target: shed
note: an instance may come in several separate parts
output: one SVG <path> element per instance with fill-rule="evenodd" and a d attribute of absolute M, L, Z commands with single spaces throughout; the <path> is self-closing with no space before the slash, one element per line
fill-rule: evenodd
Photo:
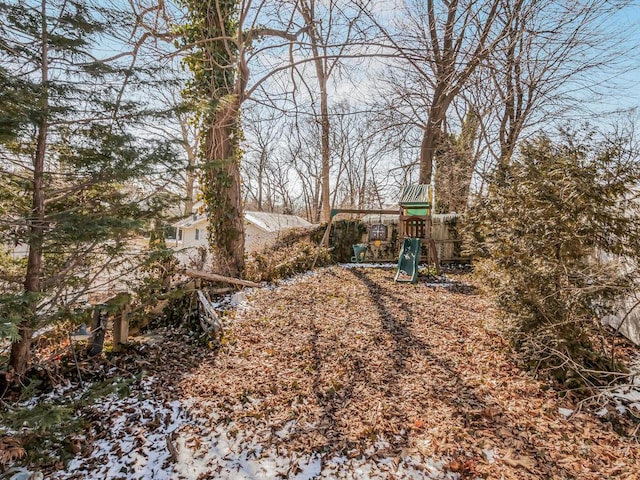
<path fill-rule="evenodd" d="M 245 250 L 250 253 L 261 250 L 275 241 L 284 231 L 296 228 L 308 228 L 313 227 L 313 224 L 296 215 L 251 211 L 245 211 Z"/>

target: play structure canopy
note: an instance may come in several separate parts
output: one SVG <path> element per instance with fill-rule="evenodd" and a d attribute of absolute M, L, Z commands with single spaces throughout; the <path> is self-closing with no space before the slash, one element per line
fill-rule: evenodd
<path fill-rule="evenodd" d="M 431 205 L 431 186 L 423 184 L 413 184 L 405 186 L 400 197 L 400 201 L 399 202 L 401 206 L 414 206 Z"/>
<path fill-rule="evenodd" d="M 432 205 L 432 193 L 430 185 L 420 184 L 415 184 L 411 185 L 407 185 L 403 190 L 399 202 L 400 206 L 404 209 L 407 215 L 412 215 L 423 216 L 428 215 Z"/>

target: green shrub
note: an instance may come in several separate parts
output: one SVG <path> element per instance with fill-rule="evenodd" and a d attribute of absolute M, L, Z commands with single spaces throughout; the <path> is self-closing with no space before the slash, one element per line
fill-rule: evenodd
<path fill-rule="evenodd" d="M 350 262 L 353 255 L 353 251 L 352 246 L 363 242 L 363 236 L 367 229 L 366 225 L 359 220 L 346 219 L 334 221 L 330 234 L 329 244 L 332 248 L 332 256 L 336 262 Z"/>
<path fill-rule="evenodd" d="M 488 193 L 470 212 L 465 242 L 475 256 L 477 271 L 493 289 L 499 306 L 515 324 L 513 339 L 515 345 L 532 367 L 546 369 L 563 382 L 581 372 L 581 381 L 598 382 L 593 370 L 602 370 L 609 365 L 602 352 L 595 352 L 591 340 L 601 327 L 600 318 L 609 311 L 613 301 L 637 289 L 640 236 L 640 218 L 638 204 L 632 198 L 640 177 L 637 161 L 622 146 L 622 142 L 597 142 L 565 133 L 561 141 L 555 142 L 543 136 L 522 145 L 520 155 L 509 165 L 499 170 L 489 188 Z"/>

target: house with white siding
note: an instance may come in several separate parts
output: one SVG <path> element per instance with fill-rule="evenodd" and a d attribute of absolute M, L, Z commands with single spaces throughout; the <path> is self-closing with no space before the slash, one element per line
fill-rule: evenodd
<path fill-rule="evenodd" d="M 302 218 L 296 215 L 251 211 L 245 211 L 245 249 L 247 253 L 258 251 L 273 243 L 287 230 L 295 228 L 309 228 L 314 226 Z M 194 214 L 174 224 L 176 231 L 175 247 L 185 249 L 194 249 L 208 245 L 208 238 L 207 219 L 205 213 L 194 213 Z"/>

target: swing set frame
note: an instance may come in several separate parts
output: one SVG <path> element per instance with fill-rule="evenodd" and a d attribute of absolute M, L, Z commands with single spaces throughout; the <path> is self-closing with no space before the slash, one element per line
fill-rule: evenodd
<path fill-rule="evenodd" d="M 400 216 L 402 210 L 398 209 L 390 210 L 392 209 L 331 209 L 330 217 L 321 242 L 321 246 L 328 247 L 329 242 L 329 238 L 332 227 L 333 221 L 336 216 L 343 214 L 360 214 L 364 215 L 369 214 L 389 214 L 396 215 Z"/>

